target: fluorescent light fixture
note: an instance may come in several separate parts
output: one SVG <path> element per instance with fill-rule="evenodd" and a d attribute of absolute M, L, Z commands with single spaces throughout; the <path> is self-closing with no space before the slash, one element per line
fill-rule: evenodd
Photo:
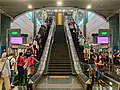
<path fill-rule="evenodd" d="M 90 4 L 85 8 L 89 9 L 93 8 L 92 7 Z"/>
<path fill-rule="evenodd" d="M 45 10 L 49 12 L 51 11 L 49 10 Z"/>
<path fill-rule="evenodd" d="M 29 4 L 28 7 L 28 9 L 32 9 L 33 8 L 31 4 Z"/>
<path fill-rule="evenodd" d="M 57 4 L 59 6 L 63 5 L 62 4 L 62 1 L 58 1 Z"/>
<path fill-rule="evenodd" d="M 58 10 L 53 10 L 56 12 L 58 12 Z"/>
<path fill-rule="evenodd" d="M 65 12 L 65 10 L 62 10 L 62 12 Z"/>
<path fill-rule="evenodd" d="M 62 10 L 59 10 L 60 13 Z"/>
<path fill-rule="evenodd" d="M 75 10 L 70 10 L 70 12 L 73 12 Z"/>

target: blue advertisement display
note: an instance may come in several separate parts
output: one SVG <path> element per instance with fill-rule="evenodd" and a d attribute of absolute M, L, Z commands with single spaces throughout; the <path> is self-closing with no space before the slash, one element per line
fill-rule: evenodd
<path fill-rule="evenodd" d="M 1 56 L 3 52 L 6 52 L 6 46 L 1 46 Z"/>

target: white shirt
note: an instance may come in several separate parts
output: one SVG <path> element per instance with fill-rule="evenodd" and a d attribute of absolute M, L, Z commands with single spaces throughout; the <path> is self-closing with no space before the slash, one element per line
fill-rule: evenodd
<path fill-rule="evenodd" d="M 34 40 L 33 45 L 36 45 L 36 48 L 39 49 L 39 47 L 37 41 Z"/>
<path fill-rule="evenodd" d="M 4 67 L 2 72 L 2 76 L 0 77 L 8 77 L 10 75 L 11 77 L 10 65 L 9 64 L 9 60 L 7 60 Z M 0 71 L 1 71 L 4 64 L 4 62 L 0 62 Z M 1 60 L 0 59 L 0 61 L 1 61 Z"/>
<path fill-rule="evenodd" d="M 11 70 L 15 70 L 14 65 L 16 61 L 14 60 L 16 59 L 10 56 L 9 58 L 8 56 L 8 60 L 12 61 L 11 62 L 12 67 Z"/>

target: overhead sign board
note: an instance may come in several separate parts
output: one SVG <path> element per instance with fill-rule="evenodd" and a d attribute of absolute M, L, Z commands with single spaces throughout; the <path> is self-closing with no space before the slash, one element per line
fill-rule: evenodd
<path fill-rule="evenodd" d="M 21 36 L 21 29 L 9 29 L 8 33 L 10 37 L 11 36 Z"/>
<path fill-rule="evenodd" d="M 99 32 L 99 36 L 109 36 L 111 32 L 111 30 L 109 29 L 100 29 L 98 30 Z"/>

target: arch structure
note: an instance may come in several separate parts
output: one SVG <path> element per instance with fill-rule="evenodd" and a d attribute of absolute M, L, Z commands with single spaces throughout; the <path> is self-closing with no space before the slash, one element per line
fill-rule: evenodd
<path fill-rule="evenodd" d="M 58 7 L 57 4 L 57 0 L 0 0 L 0 10 L 1 8 L 0 12 L 1 14 L 1 11 L 5 11 L 3 12 L 2 13 L 7 15 L 11 17 L 11 18 L 15 18 L 21 14 L 27 11 L 29 11 L 37 9 L 41 9 L 47 7 Z M 87 5 L 91 4 L 90 5 L 93 7 L 89 10 L 92 11 L 98 14 L 106 19 L 108 19 L 111 15 L 115 14 L 115 13 L 120 7 L 120 0 L 61 0 L 62 2 L 62 6 L 60 7 L 72 7 L 86 10 Z M 28 5 L 31 4 L 33 8 L 32 9 L 28 9 Z"/>

